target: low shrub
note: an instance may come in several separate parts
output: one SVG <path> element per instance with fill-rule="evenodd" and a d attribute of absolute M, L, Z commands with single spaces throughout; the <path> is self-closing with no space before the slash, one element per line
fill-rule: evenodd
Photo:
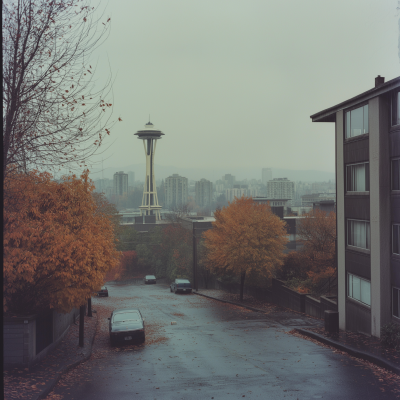
<path fill-rule="evenodd" d="M 304 280 L 297 278 L 292 278 L 288 280 L 287 280 L 285 284 L 288 287 L 300 293 L 309 293 L 311 292 L 312 282 L 310 279 L 306 280 Z"/>
<path fill-rule="evenodd" d="M 381 343 L 388 347 L 393 348 L 398 351 L 400 351 L 400 325 L 395 323 L 390 323 L 382 327 L 381 334 Z"/>

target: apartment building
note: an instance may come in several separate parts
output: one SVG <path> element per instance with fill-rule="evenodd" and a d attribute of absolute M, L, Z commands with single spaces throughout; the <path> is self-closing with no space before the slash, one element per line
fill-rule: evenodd
<path fill-rule="evenodd" d="M 195 201 L 198 206 L 202 207 L 206 207 L 211 205 L 213 196 L 213 185 L 210 181 L 205 179 L 201 179 L 200 181 L 195 182 Z"/>
<path fill-rule="evenodd" d="M 165 206 L 171 210 L 178 209 L 182 207 L 187 204 L 188 200 L 188 188 L 189 184 L 188 182 L 188 178 L 180 176 L 177 174 L 173 174 L 173 175 L 165 179 Z"/>
<path fill-rule="evenodd" d="M 390 322 L 400 323 L 400 76 L 385 83 L 383 77 L 378 76 L 375 80 L 375 87 L 343 102 L 311 116 L 313 122 L 335 122 L 337 218 L 338 305 L 340 328 L 380 337 L 382 327 Z"/>
<path fill-rule="evenodd" d="M 113 194 L 119 195 L 123 195 L 123 194 L 128 192 L 128 174 L 126 174 L 122 171 L 115 173 L 113 177 Z"/>
<path fill-rule="evenodd" d="M 294 183 L 286 178 L 276 178 L 267 182 L 267 197 L 270 199 L 294 199 Z"/>
<path fill-rule="evenodd" d="M 272 180 L 272 169 L 270 168 L 262 168 L 262 184 L 266 186 L 268 181 Z"/>

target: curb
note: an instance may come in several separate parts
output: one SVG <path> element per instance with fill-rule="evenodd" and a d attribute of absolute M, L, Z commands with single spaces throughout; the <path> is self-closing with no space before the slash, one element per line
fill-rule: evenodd
<path fill-rule="evenodd" d="M 399 375 L 400 375 L 400 368 L 393 363 L 382 358 L 376 356 L 372 354 L 357 350 L 347 346 L 339 343 L 326 337 L 304 329 L 299 328 L 295 328 L 294 330 L 306 336 L 308 336 L 323 343 L 339 349 L 346 352 L 350 355 L 370 362 L 386 369 Z M 196 292 L 192 292 L 200 296 L 226 303 L 246 308 L 253 311 L 260 312 L 266 312 L 263 310 L 252 307 L 229 301 L 216 298 Z"/>
<path fill-rule="evenodd" d="M 45 398 L 52 391 L 59 381 L 63 374 L 74 368 L 80 364 L 85 362 L 91 357 L 92 353 L 92 349 L 97 330 L 98 319 L 96 314 L 96 322 L 95 327 L 94 334 L 90 342 L 90 346 L 88 354 L 82 359 L 66 366 L 57 372 L 54 378 L 43 390 L 43 391 L 36 396 L 32 397 L 32 400 L 40 400 Z"/>
<path fill-rule="evenodd" d="M 214 300 L 230 304 L 251 310 L 257 312 L 261 312 L 265 313 L 265 310 L 260 309 L 249 306 L 243 304 L 232 302 L 233 301 L 224 300 L 213 297 L 207 295 L 192 291 L 194 294 L 208 298 Z"/>
<path fill-rule="evenodd" d="M 295 328 L 294 330 L 306 336 L 310 337 L 323 343 L 339 349 L 340 350 L 344 351 L 350 355 L 370 362 L 386 369 L 399 375 L 400 375 L 400 368 L 393 363 L 384 359 L 369 353 L 354 349 L 350 347 L 318 334 L 304 329 L 299 328 Z"/>

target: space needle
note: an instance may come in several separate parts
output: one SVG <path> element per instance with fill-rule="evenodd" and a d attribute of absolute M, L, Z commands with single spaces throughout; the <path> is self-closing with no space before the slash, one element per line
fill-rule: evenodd
<path fill-rule="evenodd" d="M 157 140 L 164 134 L 159 130 L 154 129 L 154 125 L 149 121 L 145 126 L 145 130 L 140 130 L 134 135 L 137 135 L 139 139 L 143 140 L 144 149 L 146 158 L 146 174 L 143 193 L 142 204 L 139 208 L 142 215 L 155 215 L 157 220 L 161 220 L 160 211 L 162 207 L 158 204 L 158 200 L 155 180 L 154 165 L 154 160 Z"/>

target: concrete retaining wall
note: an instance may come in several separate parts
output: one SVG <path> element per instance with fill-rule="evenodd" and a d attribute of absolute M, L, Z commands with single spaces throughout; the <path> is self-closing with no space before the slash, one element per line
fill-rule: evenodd
<path fill-rule="evenodd" d="M 30 367 L 41 359 L 56 347 L 68 330 L 70 324 L 74 322 L 75 317 L 79 314 L 79 310 L 73 309 L 70 313 L 64 314 L 58 313 L 53 310 L 53 339 L 51 344 L 44 349 L 38 354 L 36 354 L 36 337 L 37 333 L 36 324 L 37 315 L 20 316 L 12 317 L 3 317 L 3 367 Z"/>
<path fill-rule="evenodd" d="M 305 313 L 316 318 L 322 319 L 324 318 L 324 314 L 321 308 L 321 301 L 311 296 L 306 296 L 305 303 Z"/>
<path fill-rule="evenodd" d="M 324 311 L 327 310 L 338 311 L 336 296 L 321 296 L 319 300 L 306 293 L 299 293 L 286 286 L 284 281 L 272 278 L 272 288 L 252 287 L 245 286 L 243 294 L 252 296 L 256 299 L 276 304 L 280 306 L 294 310 L 320 319 L 324 319 Z M 216 280 L 215 289 L 218 289 L 237 294 L 240 292 L 240 285 L 235 283 L 227 284 Z"/>

